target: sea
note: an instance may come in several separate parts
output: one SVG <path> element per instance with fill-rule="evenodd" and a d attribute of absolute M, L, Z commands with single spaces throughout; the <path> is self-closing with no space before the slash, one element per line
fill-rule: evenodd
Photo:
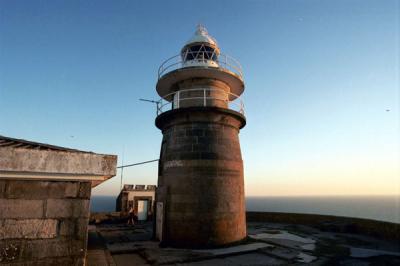
<path fill-rule="evenodd" d="M 290 196 L 246 197 L 246 211 L 277 212 L 318 214 L 350 217 L 364 218 L 376 220 L 392 222 L 400 224 L 400 194 L 393 196 Z M 115 211 L 116 200 L 116 196 L 98 196 L 94 195 L 91 199 L 91 212 L 104 212 Z"/>

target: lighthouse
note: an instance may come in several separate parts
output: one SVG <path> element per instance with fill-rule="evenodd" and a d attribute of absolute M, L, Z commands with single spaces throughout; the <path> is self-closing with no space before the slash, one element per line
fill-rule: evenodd
<path fill-rule="evenodd" d="M 169 246 L 199 248 L 224 246 L 243 240 L 246 236 L 243 164 L 239 140 L 239 132 L 246 124 L 243 106 L 240 96 L 244 90 L 244 83 L 241 65 L 234 59 L 221 52 L 217 42 L 200 24 L 194 34 L 184 45 L 179 54 L 166 60 L 159 68 L 156 89 L 161 99 L 158 103 L 155 125 L 162 131 L 163 136 L 160 154 L 158 178 L 158 186 L 156 194 L 156 212 L 155 235 L 162 243 Z"/>

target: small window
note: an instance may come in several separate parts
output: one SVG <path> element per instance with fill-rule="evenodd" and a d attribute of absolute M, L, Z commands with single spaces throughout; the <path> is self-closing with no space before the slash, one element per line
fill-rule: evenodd
<path fill-rule="evenodd" d="M 212 60 L 217 61 L 218 58 L 214 48 L 204 45 L 196 45 L 186 49 L 182 54 L 182 56 L 183 60 L 187 61 L 194 60 L 196 59 L 201 61 L 208 60 Z"/>

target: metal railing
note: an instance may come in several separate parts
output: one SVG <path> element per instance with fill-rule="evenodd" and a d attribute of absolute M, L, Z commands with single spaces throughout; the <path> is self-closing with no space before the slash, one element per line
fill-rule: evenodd
<path fill-rule="evenodd" d="M 159 79 L 166 74 L 177 69 L 194 66 L 195 65 L 189 64 L 191 62 L 207 63 L 208 62 L 219 65 L 214 68 L 218 68 L 229 71 L 240 77 L 243 80 L 242 68 L 240 64 L 237 60 L 230 56 L 221 53 L 216 60 L 201 58 L 196 58 L 192 60 L 183 60 L 180 54 L 174 56 L 164 61 L 161 65 L 158 70 L 158 79 Z M 185 63 L 188 63 L 186 66 Z"/>
<path fill-rule="evenodd" d="M 157 116 L 164 112 L 174 109 L 185 108 L 183 107 L 212 106 L 221 107 L 221 104 L 225 108 L 238 112 L 244 115 L 244 105 L 242 99 L 238 95 L 225 91 L 221 89 L 209 88 L 196 88 L 190 89 L 182 90 L 164 95 L 157 103 Z M 212 91 L 218 93 L 217 95 L 211 95 Z M 194 93 L 198 95 L 189 95 Z M 187 101 L 192 101 L 190 103 Z M 219 102 L 220 104 L 215 104 Z"/>

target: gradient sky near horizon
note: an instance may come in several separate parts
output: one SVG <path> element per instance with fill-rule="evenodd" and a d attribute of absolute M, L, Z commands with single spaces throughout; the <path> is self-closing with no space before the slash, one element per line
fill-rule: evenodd
<path fill-rule="evenodd" d="M 162 134 L 154 125 L 155 107 L 151 104 L 138 101 L 139 98 L 158 99 L 155 89 L 158 67 L 166 59 L 178 53 L 183 45 L 193 34 L 196 24 L 202 23 L 217 40 L 223 53 L 229 54 L 240 61 L 244 71 L 246 87 L 244 96 L 247 126 L 239 133 L 244 161 L 246 195 L 345 195 L 400 194 L 399 55 L 399 1 L 342 0 L 330 1 L 304 0 L 244 1 L 11 1 L 0 0 L 0 135 L 31 140 L 101 153 L 118 154 L 119 164 L 139 162 L 158 158 Z M 157 163 L 128 168 L 124 172 L 124 183 L 139 184 L 155 184 L 157 180 Z M 119 190 L 121 176 L 117 176 L 94 189 L 94 195 L 116 195 Z"/>

